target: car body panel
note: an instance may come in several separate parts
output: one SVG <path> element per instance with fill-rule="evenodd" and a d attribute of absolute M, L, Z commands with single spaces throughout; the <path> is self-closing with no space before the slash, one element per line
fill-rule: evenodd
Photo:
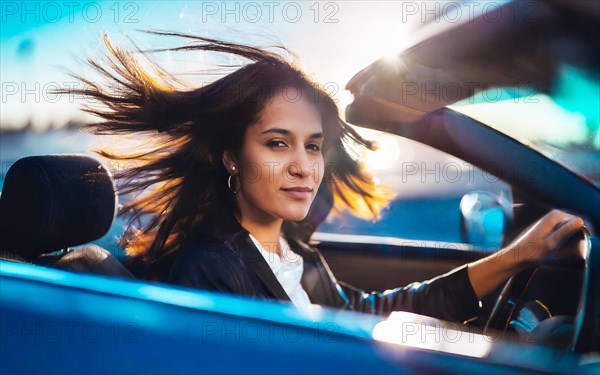
<path fill-rule="evenodd" d="M 525 373 L 527 369 L 565 370 L 575 368 L 578 358 L 574 355 L 565 355 L 547 348 L 526 346 L 531 353 L 523 356 L 523 345 L 496 340 L 486 360 L 405 346 L 400 346 L 373 340 L 373 330 L 384 317 L 317 307 L 301 312 L 289 304 L 253 300 L 241 297 L 127 280 L 74 273 L 31 265 L 0 261 L 0 285 L 2 325 L 0 355 L 0 369 L 2 373 L 215 373 L 279 373 L 283 372 L 306 373 L 461 373 L 482 372 Z"/>

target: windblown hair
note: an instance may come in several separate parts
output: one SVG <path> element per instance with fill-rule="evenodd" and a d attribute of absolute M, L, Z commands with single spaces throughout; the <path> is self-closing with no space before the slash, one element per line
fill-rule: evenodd
<path fill-rule="evenodd" d="M 100 122 L 86 125 L 86 129 L 98 135 L 133 136 L 142 141 L 143 149 L 116 150 L 104 148 L 95 152 L 120 165 L 115 174 L 119 196 L 130 198 L 119 213 L 128 215 L 133 240 L 121 244 L 129 255 L 143 258 L 150 262 L 174 253 L 195 234 L 218 232 L 221 215 L 234 215 L 238 210 L 234 197 L 227 184 L 228 172 L 221 162 L 223 150 L 241 150 L 246 129 L 257 121 L 264 107 L 275 95 L 284 94 L 291 88 L 307 96 L 321 113 L 324 140 L 323 151 L 326 168 L 323 181 L 307 217 L 302 222 L 285 222 L 283 228 L 285 235 L 306 242 L 331 209 L 341 210 L 346 207 L 361 217 L 377 218 L 380 211 L 389 201 L 389 192 L 378 185 L 361 164 L 349 155 L 345 144 L 374 149 L 374 144 L 362 137 L 340 118 L 336 104 L 330 95 L 313 82 L 292 62 L 288 62 L 284 54 L 261 48 L 179 33 L 151 32 L 158 35 L 184 38 L 188 43 L 182 46 L 163 50 L 129 52 L 115 47 L 104 37 L 108 52 L 104 64 L 89 58 L 87 62 L 109 82 L 102 84 L 80 76 L 75 76 L 85 83 L 84 89 L 64 90 L 94 100 L 84 110 L 101 118 Z M 185 86 L 173 75 L 158 67 L 150 56 L 151 52 L 182 51 L 213 51 L 243 58 L 249 62 L 212 83 L 196 88 Z M 144 57 L 154 72 L 150 75 L 134 54 Z M 275 50 L 292 55 L 285 47 L 277 46 Z M 134 222 L 143 223 L 132 233 Z"/>

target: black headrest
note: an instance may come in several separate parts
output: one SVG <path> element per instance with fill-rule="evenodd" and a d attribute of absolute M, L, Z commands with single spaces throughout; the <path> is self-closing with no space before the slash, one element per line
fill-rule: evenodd
<path fill-rule="evenodd" d="M 113 181 L 108 171 L 95 159 L 82 155 L 47 155 L 26 157 L 13 164 L 6 175 L 0 199 L 0 249 L 29 258 L 34 258 L 41 254 L 56 251 L 69 246 L 76 246 L 98 239 L 108 231 L 112 224 L 116 212 L 117 200 Z"/>

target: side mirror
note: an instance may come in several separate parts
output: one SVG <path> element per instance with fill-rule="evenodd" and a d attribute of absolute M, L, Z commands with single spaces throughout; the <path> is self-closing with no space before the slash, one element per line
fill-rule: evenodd
<path fill-rule="evenodd" d="M 512 224 L 513 219 L 512 202 L 512 198 L 509 193 L 504 192 L 500 194 L 487 191 L 477 190 L 465 194 L 462 198 L 460 203 L 461 219 L 461 231 L 463 242 L 475 245 L 481 248 L 492 251 L 498 250 L 502 245 L 507 228 Z"/>

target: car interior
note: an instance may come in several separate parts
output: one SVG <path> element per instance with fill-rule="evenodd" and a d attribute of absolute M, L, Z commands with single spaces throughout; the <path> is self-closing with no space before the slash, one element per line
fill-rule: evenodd
<path fill-rule="evenodd" d="M 133 279 L 133 274 L 107 250 L 89 243 L 99 238 L 107 232 L 113 223 L 118 203 L 112 178 L 105 168 L 95 159 L 82 155 L 48 155 L 26 157 L 16 162 L 7 173 L 0 201 L 0 259 L 28 263 L 65 270 Z M 483 302 L 488 307 L 482 319 L 467 323 L 483 328 L 485 333 L 505 332 L 507 336 L 568 351 L 576 350 L 585 352 L 598 345 L 594 319 L 597 296 L 597 259 L 590 260 L 591 243 L 588 234 L 583 233 L 563 246 L 577 246 L 582 257 L 549 263 L 518 275 Z M 369 290 L 382 290 L 411 282 L 400 270 L 413 269 L 408 277 L 426 278 L 435 276 L 483 255 L 475 252 L 451 253 L 428 248 L 413 249 L 392 244 L 338 243 L 331 241 L 322 241 L 316 244 L 330 263 L 338 278 Z"/>
<path fill-rule="evenodd" d="M 106 169 L 97 161 L 90 157 L 81 155 L 49 155 L 25 157 L 19 160 L 8 171 L 0 198 L 0 239 L 1 259 L 55 267 L 66 270 L 92 273 L 123 277 L 134 277 L 115 257 L 106 250 L 96 245 L 86 245 L 69 252 L 69 248 L 90 243 L 104 235 L 112 225 L 117 205 L 117 199 L 112 179 Z"/>

